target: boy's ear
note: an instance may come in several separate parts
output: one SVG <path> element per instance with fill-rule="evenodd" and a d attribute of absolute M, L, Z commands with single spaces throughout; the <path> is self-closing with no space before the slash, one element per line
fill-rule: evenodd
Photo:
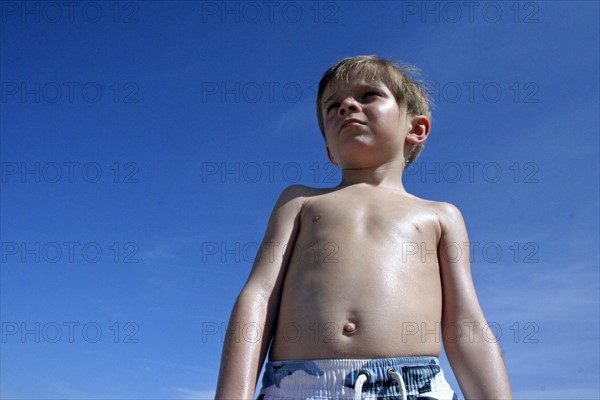
<path fill-rule="evenodd" d="M 327 154 L 328 158 L 334 166 L 338 166 L 338 165 L 333 156 L 327 144 L 325 144 Z"/>
<path fill-rule="evenodd" d="M 424 115 L 419 115 L 411 117 L 411 128 L 406 138 L 406 141 L 412 144 L 417 144 L 424 143 L 428 137 L 431 128 L 431 124 L 429 118 Z"/>

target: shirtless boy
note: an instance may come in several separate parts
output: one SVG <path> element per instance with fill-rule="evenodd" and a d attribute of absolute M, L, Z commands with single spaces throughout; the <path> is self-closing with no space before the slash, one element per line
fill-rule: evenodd
<path fill-rule="evenodd" d="M 302 399 L 417 398 L 456 399 L 437 362 L 442 344 L 466 399 L 511 399 L 511 392 L 500 348 L 487 327 L 471 278 L 467 232 L 459 209 L 448 203 L 424 200 L 405 192 L 402 177 L 403 169 L 417 157 L 429 135 L 431 115 L 425 89 L 392 62 L 367 55 L 343 60 L 328 69 L 320 82 L 317 100 L 318 123 L 325 138 L 327 157 L 343 170 L 341 183 L 333 189 L 318 189 L 294 184 L 283 191 L 270 217 L 264 240 L 249 277 L 234 306 L 223 351 L 216 397 L 220 399 L 252 399 L 265 356 L 270 350 L 259 399 Z M 240 338 L 233 327 L 256 327 L 257 337 Z"/>

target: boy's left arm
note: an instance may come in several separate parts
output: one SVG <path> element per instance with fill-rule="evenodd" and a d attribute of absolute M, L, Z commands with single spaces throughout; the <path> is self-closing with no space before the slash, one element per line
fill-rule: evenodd
<path fill-rule="evenodd" d="M 494 335 L 487 326 L 487 322 L 478 301 L 471 274 L 469 244 L 468 236 L 462 215 L 456 207 L 448 203 L 441 203 L 440 210 L 441 237 L 438 247 L 438 254 L 441 272 L 443 296 L 442 325 L 444 348 L 465 399 L 512 399 L 509 381 L 501 350 Z"/>

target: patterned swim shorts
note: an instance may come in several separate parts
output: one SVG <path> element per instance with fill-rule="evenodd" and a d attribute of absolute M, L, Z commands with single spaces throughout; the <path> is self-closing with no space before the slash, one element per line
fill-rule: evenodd
<path fill-rule="evenodd" d="M 266 364 L 260 393 L 257 400 L 303 399 L 309 400 L 340 399 L 440 399 L 455 400 L 459 399 L 446 381 L 437 357 L 412 357 L 369 359 L 337 359 L 273 361 Z"/>

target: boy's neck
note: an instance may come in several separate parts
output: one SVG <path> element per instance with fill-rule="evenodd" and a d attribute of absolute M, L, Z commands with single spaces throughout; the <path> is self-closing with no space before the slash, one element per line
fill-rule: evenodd
<path fill-rule="evenodd" d="M 359 184 L 365 184 L 376 187 L 385 188 L 406 193 L 403 183 L 402 174 L 404 170 L 389 166 L 381 166 L 374 168 L 348 169 L 342 169 L 342 179 L 338 187 L 344 187 Z"/>

